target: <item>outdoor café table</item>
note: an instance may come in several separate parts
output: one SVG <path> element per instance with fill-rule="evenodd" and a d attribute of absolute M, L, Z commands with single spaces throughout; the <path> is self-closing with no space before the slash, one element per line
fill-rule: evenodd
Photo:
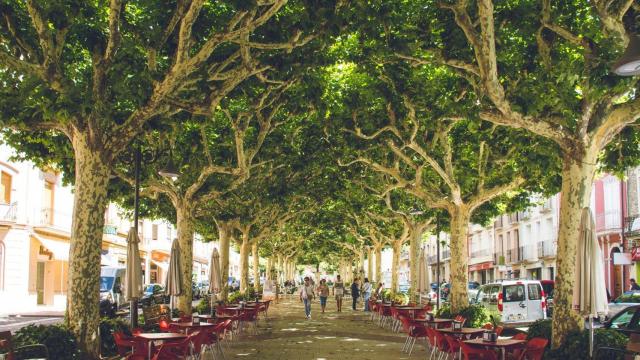
<path fill-rule="evenodd" d="M 408 306 L 400 306 L 396 308 L 401 311 L 406 311 L 410 313 L 411 314 L 411 318 L 415 318 L 415 311 L 424 310 L 424 308 L 423 307 L 419 307 L 413 306 L 414 307 Z"/>
<path fill-rule="evenodd" d="M 471 336 L 481 334 L 487 330 L 480 328 L 470 328 L 464 327 L 458 330 L 456 330 L 451 327 L 447 328 L 436 329 L 440 332 L 455 335 L 453 336 L 462 337 Z"/>
<path fill-rule="evenodd" d="M 498 339 L 497 341 L 493 342 L 484 341 L 482 338 L 477 338 L 475 339 L 467 340 L 463 341 L 467 344 L 474 346 L 480 346 L 488 348 L 496 348 L 500 350 L 501 354 L 501 359 L 504 360 L 507 349 L 512 348 L 519 347 L 526 343 L 526 340 L 506 339 Z"/>
<path fill-rule="evenodd" d="M 143 339 L 147 342 L 148 346 L 148 359 L 151 359 L 151 341 L 169 341 L 182 340 L 188 337 L 188 335 L 181 333 L 140 333 L 133 335 L 137 338 Z"/>
<path fill-rule="evenodd" d="M 194 322 L 179 322 L 177 323 L 173 323 L 172 325 L 185 329 L 185 333 L 188 334 L 190 329 L 196 328 L 211 327 L 216 325 L 206 322 L 192 323 Z"/>
<path fill-rule="evenodd" d="M 441 324 L 443 326 L 450 325 L 453 321 L 453 319 L 437 318 L 435 318 L 430 320 L 428 319 L 414 319 L 414 321 L 424 322 L 428 324 L 429 324 L 429 326 L 436 329 L 440 329 Z"/>

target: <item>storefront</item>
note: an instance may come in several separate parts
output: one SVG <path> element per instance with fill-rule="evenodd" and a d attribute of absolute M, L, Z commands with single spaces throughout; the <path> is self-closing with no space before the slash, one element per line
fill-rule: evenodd
<path fill-rule="evenodd" d="M 469 265 L 469 280 L 478 282 L 481 284 L 485 284 L 494 281 L 494 265 L 493 261 L 488 261 L 480 263 L 477 264 Z"/>

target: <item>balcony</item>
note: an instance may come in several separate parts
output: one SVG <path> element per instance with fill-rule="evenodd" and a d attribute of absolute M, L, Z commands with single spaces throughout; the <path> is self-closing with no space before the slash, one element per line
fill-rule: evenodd
<path fill-rule="evenodd" d="M 442 260 L 449 259 L 451 257 L 450 252 L 450 250 L 444 250 L 442 253 L 441 261 Z"/>
<path fill-rule="evenodd" d="M 531 214 L 529 209 L 519 212 L 518 217 L 519 219 L 523 220 L 527 220 L 531 218 Z"/>
<path fill-rule="evenodd" d="M 537 247 L 534 243 L 530 245 L 525 245 L 520 247 L 520 255 L 521 260 L 530 261 L 537 261 L 538 259 L 538 254 Z"/>
<path fill-rule="evenodd" d="M 495 265 L 505 265 L 505 261 L 506 259 L 503 253 L 501 252 L 497 252 L 493 254 L 493 261 Z"/>
<path fill-rule="evenodd" d="M 72 217 L 70 214 L 60 211 L 58 211 L 53 208 L 42 208 L 40 216 L 40 225 L 45 226 L 52 227 L 66 231 L 70 231 L 72 222 Z"/>
<path fill-rule="evenodd" d="M 14 203 L 6 204 L 0 204 L 0 221 L 11 222 L 16 222 L 17 218 L 18 203 L 16 202 L 12 202 Z"/>
<path fill-rule="evenodd" d="M 545 240 L 547 241 L 542 241 L 538 242 L 538 258 L 544 258 L 555 257 L 557 252 L 557 244 L 555 241 L 551 240 Z"/>
<path fill-rule="evenodd" d="M 496 229 L 504 227 L 503 226 L 503 215 L 499 215 L 494 224 L 494 226 Z"/>
<path fill-rule="evenodd" d="M 520 249 L 521 248 L 515 247 L 517 248 L 508 249 L 507 252 L 507 262 L 510 263 L 518 263 L 522 261 L 522 255 Z"/>
<path fill-rule="evenodd" d="M 545 201 L 542 205 L 541 204 L 540 211 L 542 213 L 548 213 L 552 211 L 553 209 L 553 199 L 551 198 L 546 200 Z"/>
<path fill-rule="evenodd" d="M 613 210 L 607 211 L 603 214 L 597 214 L 595 221 L 596 223 L 596 233 L 603 233 L 620 232 L 622 229 L 622 220 L 620 210 Z"/>

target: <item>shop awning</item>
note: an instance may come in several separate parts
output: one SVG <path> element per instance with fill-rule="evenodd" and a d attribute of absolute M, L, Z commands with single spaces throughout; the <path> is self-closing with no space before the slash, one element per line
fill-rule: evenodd
<path fill-rule="evenodd" d="M 60 240 L 43 235 L 30 234 L 32 238 L 38 241 L 45 250 L 52 254 L 53 260 L 68 261 L 69 259 L 69 255 L 70 243 L 67 241 Z"/>

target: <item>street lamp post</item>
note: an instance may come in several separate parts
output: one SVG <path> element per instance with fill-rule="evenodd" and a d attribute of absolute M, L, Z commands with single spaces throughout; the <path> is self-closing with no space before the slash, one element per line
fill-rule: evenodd
<path fill-rule="evenodd" d="M 439 309 L 440 305 L 440 298 L 441 294 L 440 285 L 440 225 L 439 218 L 437 218 L 436 221 L 436 269 L 437 291 L 437 295 L 436 297 L 437 301 L 436 305 L 436 309 Z"/>

